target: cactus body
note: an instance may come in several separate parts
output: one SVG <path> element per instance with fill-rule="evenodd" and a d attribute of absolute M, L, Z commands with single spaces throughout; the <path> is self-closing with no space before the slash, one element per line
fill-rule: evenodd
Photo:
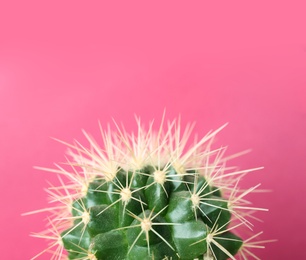
<path fill-rule="evenodd" d="M 66 170 L 60 166 L 56 169 L 45 169 L 64 175 L 67 180 L 60 178 L 61 186 L 50 188 L 49 193 L 58 206 L 53 207 L 49 220 L 51 228 L 49 230 L 57 240 L 50 244 L 50 248 L 56 248 L 53 254 L 54 259 L 73 259 L 106 260 L 171 259 L 236 259 L 237 253 L 244 257 L 248 252 L 247 245 L 234 231 L 242 225 L 249 226 L 248 211 L 254 209 L 246 204 L 245 195 L 254 190 L 257 186 L 240 193 L 238 186 L 241 177 L 251 170 L 239 171 L 225 166 L 226 159 L 222 158 L 225 148 L 211 150 L 211 143 L 218 130 L 210 133 L 189 147 L 189 139 L 192 127 L 187 127 L 183 133 L 177 121 L 169 122 L 167 130 L 163 132 L 163 125 L 155 133 L 151 126 L 147 132 L 138 121 L 138 133 L 130 135 L 118 127 L 115 135 L 113 131 L 101 131 L 103 140 L 101 147 L 88 134 L 84 132 L 90 144 L 90 149 L 79 144 L 67 145 L 75 150 L 68 151 L 73 160 L 67 160 L 73 170 Z M 65 248 L 67 256 L 63 252 Z"/>

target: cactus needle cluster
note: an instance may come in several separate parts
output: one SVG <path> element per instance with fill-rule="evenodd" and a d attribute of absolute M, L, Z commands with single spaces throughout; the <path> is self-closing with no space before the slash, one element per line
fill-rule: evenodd
<path fill-rule="evenodd" d="M 183 130 L 179 119 L 167 122 L 162 121 L 156 131 L 152 122 L 146 129 L 137 117 L 137 132 L 129 134 L 124 127 L 116 124 L 113 130 L 109 127 L 105 130 L 100 127 L 102 137 L 100 143 L 83 130 L 85 136 L 89 143 L 88 148 L 76 141 L 71 144 L 60 141 L 69 147 L 66 165 L 57 165 L 52 169 L 40 167 L 35 168 L 56 173 L 60 184 L 47 189 L 52 206 L 35 212 L 48 211 L 48 229 L 33 236 L 50 240 L 49 246 L 32 259 L 51 252 L 51 259 L 125 260 L 154 259 L 184 259 L 188 260 L 199 259 L 215 260 L 230 259 L 258 259 L 251 249 L 262 246 L 252 240 L 261 234 L 257 233 L 244 240 L 236 231 L 244 227 L 249 229 L 253 225 L 250 221 L 253 212 L 266 209 L 254 207 L 247 201 L 246 196 L 257 189 L 259 185 L 243 190 L 239 188 L 240 179 L 248 173 L 262 168 L 242 170 L 227 166 L 226 161 L 235 156 L 225 157 L 226 147 L 212 148 L 215 136 L 224 126 L 201 137 L 191 140 L 194 124 L 188 124 Z"/>

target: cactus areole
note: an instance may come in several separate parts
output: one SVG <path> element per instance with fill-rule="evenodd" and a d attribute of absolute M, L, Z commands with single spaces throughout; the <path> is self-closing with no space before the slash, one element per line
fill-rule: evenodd
<path fill-rule="evenodd" d="M 46 210 L 50 212 L 47 230 L 33 236 L 49 239 L 50 243 L 48 248 L 33 258 L 34 259 L 45 253 L 52 252 L 52 259 L 126 260 L 159 259 L 241 259 L 246 259 L 250 256 L 256 256 L 249 250 L 252 246 L 248 239 L 244 241 L 236 232 L 240 227 L 250 228 L 250 212 L 265 209 L 251 207 L 245 197 L 260 185 L 256 185 L 247 190 L 239 190 L 239 181 L 246 173 L 260 169 L 237 170 L 233 167 L 225 166 L 228 158 L 224 157 L 225 147 L 212 149 L 212 144 L 215 136 L 223 127 L 209 133 L 200 139 L 190 140 L 194 125 L 188 125 L 182 130 L 179 119 L 166 123 L 162 121 L 161 126 L 155 131 L 152 123 L 146 130 L 137 118 L 138 131 L 130 134 L 116 124 L 115 130 L 101 130 L 102 140 L 100 144 L 84 131 L 89 144 L 87 148 L 78 142 L 71 144 L 65 143 L 68 147 L 69 158 L 64 166 L 56 165 L 56 169 L 37 168 L 57 173 L 59 177 L 60 185 L 47 190 L 54 205 Z"/>

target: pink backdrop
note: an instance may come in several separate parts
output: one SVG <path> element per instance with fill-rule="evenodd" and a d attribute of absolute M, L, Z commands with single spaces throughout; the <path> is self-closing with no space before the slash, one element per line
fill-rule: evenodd
<path fill-rule="evenodd" d="M 254 205 L 269 208 L 269 213 L 258 214 L 265 222 L 256 224 L 256 230 L 264 230 L 263 239 L 275 238 L 280 241 L 267 245 L 267 250 L 257 251 L 261 259 L 302 259 L 305 254 L 305 197 L 306 169 L 305 165 L 306 131 L 306 29 L 305 6 L 297 2 L 285 4 L 281 1 L 275 4 L 271 1 L 256 2 L 245 1 L 202 4 L 194 1 L 187 4 L 126 1 L 112 4 L 83 3 L 64 1 L 46 3 L 46 1 L 2 1 L 0 10 L 0 201 L 1 259 L 28 259 L 45 247 L 45 242 L 29 237 L 29 232 L 43 230 L 44 224 L 42 215 L 20 217 L 20 213 L 46 206 L 48 197 L 42 188 L 48 187 L 46 180 L 55 180 L 54 174 L 40 172 L 33 169 L 34 165 L 52 167 L 53 162 L 64 162 L 65 147 L 49 138 L 54 137 L 70 142 L 74 138 L 83 141 L 81 127 L 98 137 L 98 118 L 105 125 L 112 117 L 125 123 L 129 129 L 135 128 L 133 113 L 139 114 L 145 122 L 155 117 L 160 118 L 165 107 L 170 120 L 181 113 L 183 122 L 197 121 L 196 131 L 201 134 L 226 122 L 230 123 L 219 136 L 218 143 L 230 146 L 228 154 L 251 148 L 253 152 L 233 161 L 242 168 L 265 166 L 264 170 L 247 176 L 245 186 L 262 183 L 262 188 L 274 190 L 267 194 L 255 194 L 250 197 Z M 39 259 L 51 259 L 47 255 Z"/>

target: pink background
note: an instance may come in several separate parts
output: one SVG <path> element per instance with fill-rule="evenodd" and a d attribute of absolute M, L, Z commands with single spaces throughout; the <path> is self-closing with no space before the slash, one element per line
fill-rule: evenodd
<path fill-rule="evenodd" d="M 141 116 L 145 122 L 153 118 L 160 118 L 165 107 L 170 120 L 181 113 L 183 122 L 197 121 L 196 132 L 203 134 L 212 128 L 217 128 L 226 122 L 230 123 L 218 137 L 218 144 L 229 145 L 228 154 L 251 148 L 251 153 L 232 162 L 242 168 L 265 166 L 265 170 L 246 176 L 245 186 L 262 183 L 262 188 L 274 190 L 270 193 L 249 196 L 255 205 L 270 208 L 270 213 L 258 214 L 265 222 L 256 224 L 256 231 L 264 230 L 263 239 L 277 238 L 279 242 L 266 245 L 267 249 L 257 251 L 261 259 L 303 259 L 305 254 L 306 208 L 305 204 L 306 178 L 305 156 L 306 140 L 306 29 L 305 6 L 296 1 L 276 1 L 253 1 L 206 3 L 191 1 L 184 3 L 163 1 L 162 3 L 107 1 L 103 4 L 68 1 L 51 2 L 41 1 L 3 1 L 0 5 L 0 187 L 1 212 L 0 217 L 1 243 L 1 259 L 28 259 L 45 248 L 45 242 L 29 237 L 30 231 L 39 231 L 44 228 L 43 215 L 20 217 L 21 213 L 47 206 L 47 196 L 43 189 L 48 186 L 46 180 L 55 180 L 54 174 L 33 170 L 34 165 L 52 167 L 53 162 L 64 162 L 65 147 L 48 137 L 55 137 L 70 142 L 75 138 L 84 142 L 81 127 L 98 137 L 98 119 L 104 125 L 113 118 L 126 124 L 128 129 L 135 129 L 134 113 Z M 51 259 L 48 254 L 39 259 Z"/>

